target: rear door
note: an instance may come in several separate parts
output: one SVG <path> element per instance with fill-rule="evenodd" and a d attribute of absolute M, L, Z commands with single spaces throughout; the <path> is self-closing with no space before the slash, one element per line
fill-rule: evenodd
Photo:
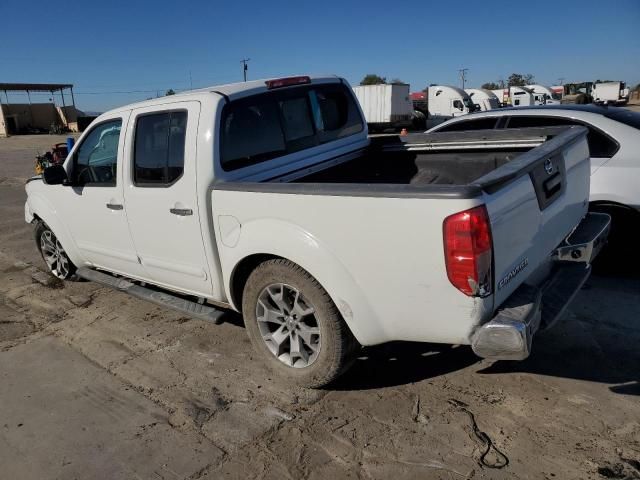
<path fill-rule="evenodd" d="M 125 187 L 124 194 L 130 229 L 138 256 L 151 282 L 196 295 L 205 296 L 212 294 L 212 285 L 208 270 L 198 211 L 196 180 L 196 142 L 201 104 L 192 100 L 133 110 L 129 123 L 126 151 L 128 168 L 124 171 Z"/>

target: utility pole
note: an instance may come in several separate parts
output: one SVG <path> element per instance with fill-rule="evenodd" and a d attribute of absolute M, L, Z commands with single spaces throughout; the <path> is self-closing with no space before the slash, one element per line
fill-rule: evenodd
<path fill-rule="evenodd" d="M 466 79 L 466 75 L 469 69 L 467 68 L 463 68 L 459 70 L 460 77 L 462 84 L 462 88 L 464 91 Z"/>
<path fill-rule="evenodd" d="M 559 85 L 564 85 L 564 82 L 565 78 L 563 77 L 559 77 L 558 79 Z"/>
<path fill-rule="evenodd" d="M 243 70 L 244 82 L 248 81 L 247 80 L 247 73 L 248 67 L 247 62 L 250 61 L 250 58 L 246 58 L 246 59 L 241 60 L 241 62 L 243 65 Z"/>

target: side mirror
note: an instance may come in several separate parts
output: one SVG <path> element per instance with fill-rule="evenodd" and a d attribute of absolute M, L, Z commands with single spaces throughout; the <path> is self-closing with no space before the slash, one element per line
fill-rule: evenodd
<path fill-rule="evenodd" d="M 45 184 L 50 185 L 56 185 L 65 184 L 68 180 L 66 172 L 62 165 L 53 165 L 46 168 L 43 173 L 43 180 Z"/>

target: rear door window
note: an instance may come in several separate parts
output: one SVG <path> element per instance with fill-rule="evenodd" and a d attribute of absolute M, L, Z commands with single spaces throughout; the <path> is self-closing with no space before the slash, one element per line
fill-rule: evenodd
<path fill-rule="evenodd" d="M 363 131 L 363 121 L 353 98 L 344 85 L 338 84 L 307 86 L 272 91 L 230 102 L 224 107 L 222 119 L 221 164 L 225 172 L 256 164 Z"/>
<path fill-rule="evenodd" d="M 589 131 L 587 138 L 591 156 L 595 158 L 610 158 L 617 152 L 619 145 L 617 142 L 596 128 L 589 124 L 572 119 L 559 117 L 533 116 L 520 115 L 509 117 L 506 128 L 518 128 L 575 125 L 585 126 Z"/>
<path fill-rule="evenodd" d="M 471 119 L 460 121 L 454 122 L 441 128 L 436 131 L 438 132 L 447 132 L 458 131 L 477 130 L 494 129 L 496 122 L 499 117 L 486 117 L 484 118 Z"/>
<path fill-rule="evenodd" d="M 134 183 L 138 186 L 164 186 L 171 185 L 182 175 L 184 167 L 184 159 L 187 118 L 187 111 L 173 111 L 139 116 L 136 122 L 134 152 Z"/>

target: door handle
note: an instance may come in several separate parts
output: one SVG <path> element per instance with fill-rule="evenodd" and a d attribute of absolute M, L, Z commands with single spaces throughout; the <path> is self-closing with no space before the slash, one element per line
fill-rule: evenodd
<path fill-rule="evenodd" d="M 123 205 L 121 204 L 108 203 L 107 202 L 106 207 L 112 210 L 123 210 Z"/>
<path fill-rule="evenodd" d="M 188 216 L 193 215 L 193 213 L 192 209 L 184 208 L 170 208 L 170 213 L 180 216 Z"/>

